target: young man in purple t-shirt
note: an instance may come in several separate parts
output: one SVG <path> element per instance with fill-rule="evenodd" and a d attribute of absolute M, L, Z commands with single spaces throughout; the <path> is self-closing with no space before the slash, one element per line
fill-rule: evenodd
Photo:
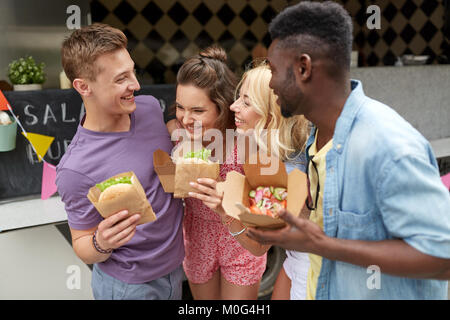
<path fill-rule="evenodd" d="M 152 158 L 153 152 L 158 148 L 170 153 L 172 146 L 169 134 L 164 123 L 162 111 L 156 99 L 151 96 L 133 96 L 140 88 L 134 73 L 134 63 L 126 49 L 127 39 L 121 31 L 103 24 L 94 24 L 75 31 L 63 43 L 61 52 L 63 67 L 75 90 L 79 92 L 85 105 L 86 113 L 68 149 L 58 165 L 56 182 L 67 212 L 74 251 L 86 264 L 93 264 L 92 287 L 95 299 L 181 299 L 181 286 L 183 275 L 181 264 L 184 257 L 182 226 L 183 211 L 182 202 L 164 191 L 154 170 Z M 137 226 L 140 215 L 128 216 L 128 212 L 120 211 L 104 220 L 87 198 L 88 191 L 93 185 L 119 173 L 134 171 L 142 185 L 157 217 L 156 221 Z"/>

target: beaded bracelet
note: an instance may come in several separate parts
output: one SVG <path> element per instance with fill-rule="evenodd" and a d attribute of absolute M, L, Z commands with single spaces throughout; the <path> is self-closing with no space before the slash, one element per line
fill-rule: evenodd
<path fill-rule="evenodd" d="M 102 249 L 98 244 L 96 240 L 96 234 L 97 236 L 98 229 L 97 229 L 94 234 L 93 237 L 93 245 L 96 250 L 100 253 L 104 254 L 108 254 L 112 252 L 113 250 L 112 248 L 107 250 Z"/>

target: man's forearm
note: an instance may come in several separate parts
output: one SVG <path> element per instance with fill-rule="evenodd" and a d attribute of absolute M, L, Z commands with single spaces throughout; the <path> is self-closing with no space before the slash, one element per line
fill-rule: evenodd
<path fill-rule="evenodd" d="M 73 242 L 73 247 L 75 252 L 80 259 L 87 264 L 92 264 L 106 261 L 110 256 L 112 254 L 104 254 L 99 252 L 94 248 L 93 241 L 93 235 L 86 235 L 80 238 Z"/>
<path fill-rule="evenodd" d="M 402 240 L 365 241 L 359 240 L 351 240 L 332 238 L 326 238 L 322 243 L 318 249 L 318 254 L 328 259 L 341 261 L 365 267 L 372 265 L 378 266 L 383 273 L 399 276 L 415 278 L 423 278 L 446 279 L 450 279 L 450 259 L 443 259 L 424 254 L 412 247 Z"/>

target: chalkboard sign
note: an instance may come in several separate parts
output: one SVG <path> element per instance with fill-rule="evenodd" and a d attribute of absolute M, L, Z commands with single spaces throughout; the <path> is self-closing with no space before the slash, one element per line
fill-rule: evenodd
<path fill-rule="evenodd" d="M 55 138 L 44 158 L 50 164 L 57 165 L 67 148 L 76 132 L 79 123 L 85 112 L 81 97 L 74 89 L 62 90 L 51 89 L 36 91 L 13 91 L 4 93 L 19 121 L 27 132 L 50 136 Z M 39 163 L 38 158 L 27 139 L 20 132 L 19 126 L 15 149 L 8 152 L 0 152 L 0 200 L 37 194 L 41 192 L 43 162 Z M 158 99 L 164 112 L 164 117 L 166 122 L 175 116 L 169 114 L 169 107 L 173 104 L 175 97 L 175 85 L 152 85 L 150 86 L 142 86 L 140 91 L 135 95 L 152 95 Z"/>

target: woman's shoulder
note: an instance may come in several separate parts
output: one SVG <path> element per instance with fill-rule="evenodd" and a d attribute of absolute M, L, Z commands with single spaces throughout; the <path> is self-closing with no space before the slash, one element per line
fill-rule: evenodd
<path fill-rule="evenodd" d="M 171 135 L 174 130 L 180 128 L 179 124 L 177 119 L 171 119 L 173 120 L 169 120 L 166 124 L 168 130 L 170 135 Z"/>

